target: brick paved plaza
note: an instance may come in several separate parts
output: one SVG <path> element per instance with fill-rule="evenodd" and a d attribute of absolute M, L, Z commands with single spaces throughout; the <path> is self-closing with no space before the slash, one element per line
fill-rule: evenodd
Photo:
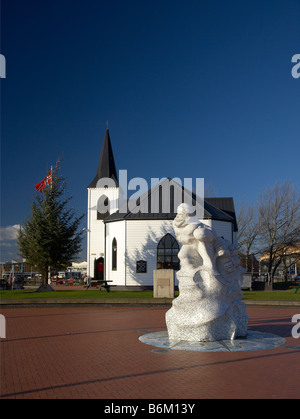
<path fill-rule="evenodd" d="M 163 351 L 142 343 L 137 339 L 144 333 L 166 330 L 164 316 L 167 308 L 132 307 L 128 306 L 113 308 L 90 307 L 68 308 L 30 308 L 2 309 L 1 313 L 6 317 L 7 334 L 6 339 L 1 339 L 1 395 L 2 399 L 15 398 L 36 399 L 61 398 L 137 399 L 173 399 L 232 398 L 299 398 L 300 356 L 300 339 L 296 339 L 291 336 L 292 325 L 291 320 L 293 315 L 299 312 L 299 308 L 247 308 L 250 319 L 249 327 L 254 330 L 276 334 L 286 339 L 286 344 L 275 349 L 243 352 L 218 352 Z"/>

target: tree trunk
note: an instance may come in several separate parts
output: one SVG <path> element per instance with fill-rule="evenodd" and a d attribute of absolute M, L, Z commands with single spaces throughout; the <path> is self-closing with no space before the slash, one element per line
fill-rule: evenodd
<path fill-rule="evenodd" d="M 42 276 L 42 283 L 43 285 L 47 285 L 48 283 L 48 266 L 47 266 L 43 268 L 41 272 Z"/>
<path fill-rule="evenodd" d="M 249 258 L 249 251 L 250 250 L 246 249 L 245 262 L 245 267 L 247 272 L 249 272 L 248 266 Z"/>
<path fill-rule="evenodd" d="M 279 266 L 281 262 L 280 258 L 275 264 L 273 268 L 272 276 L 272 280 L 274 278 L 276 271 Z"/>
<path fill-rule="evenodd" d="M 49 285 L 48 284 L 48 277 L 49 267 L 47 266 L 45 266 L 41 268 L 40 272 L 42 276 L 42 285 L 35 291 L 38 292 L 45 292 L 54 291 L 54 289 Z"/>

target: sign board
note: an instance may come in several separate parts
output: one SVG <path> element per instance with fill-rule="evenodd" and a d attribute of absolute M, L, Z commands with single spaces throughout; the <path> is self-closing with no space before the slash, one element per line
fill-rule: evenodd
<path fill-rule="evenodd" d="M 175 294 L 174 293 L 174 270 L 172 269 L 159 269 L 153 271 L 154 278 L 154 290 L 153 288 L 154 293 L 153 294 L 154 298 L 174 298 Z"/>

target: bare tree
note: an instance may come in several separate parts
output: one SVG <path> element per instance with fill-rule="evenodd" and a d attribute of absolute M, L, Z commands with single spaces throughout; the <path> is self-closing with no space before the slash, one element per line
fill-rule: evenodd
<path fill-rule="evenodd" d="M 247 207 L 246 202 L 242 200 L 240 210 L 238 214 L 238 249 L 241 255 L 245 256 L 245 267 L 249 272 L 250 268 L 249 263 L 251 259 L 254 255 L 258 253 L 256 246 L 257 238 L 259 234 L 260 230 L 260 220 L 256 206 L 252 205 Z"/>
<path fill-rule="evenodd" d="M 260 195 L 258 207 L 260 226 L 259 238 L 261 253 L 267 255 L 268 274 L 273 278 L 277 269 L 283 258 L 287 254 L 288 248 L 295 245 L 300 239 L 300 198 L 294 186 L 288 181 L 283 183 L 278 183 L 273 187 L 268 189 Z"/>

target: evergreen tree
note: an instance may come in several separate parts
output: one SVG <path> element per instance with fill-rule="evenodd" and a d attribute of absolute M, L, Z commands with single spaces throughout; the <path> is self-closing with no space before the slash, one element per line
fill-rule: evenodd
<path fill-rule="evenodd" d="M 59 168 L 57 163 L 52 173 L 52 179 L 51 184 L 43 189 L 42 193 L 38 192 L 36 198 L 31 207 L 32 211 L 30 217 L 26 220 L 24 226 L 19 230 L 18 239 L 19 251 L 21 255 L 30 264 L 36 267 L 37 271 L 42 275 L 43 284 L 47 284 L 49 268 L 58 270 L 67 267 L 74 260 L 81 249 L 82 231 L 78 233 L 77 231 L 83 216 L 79 217 L 75 217 L 75 210 L 69 206 L 71 198 L 65 197 L 66 185 L 64 178 L 59 175 Z"/>

